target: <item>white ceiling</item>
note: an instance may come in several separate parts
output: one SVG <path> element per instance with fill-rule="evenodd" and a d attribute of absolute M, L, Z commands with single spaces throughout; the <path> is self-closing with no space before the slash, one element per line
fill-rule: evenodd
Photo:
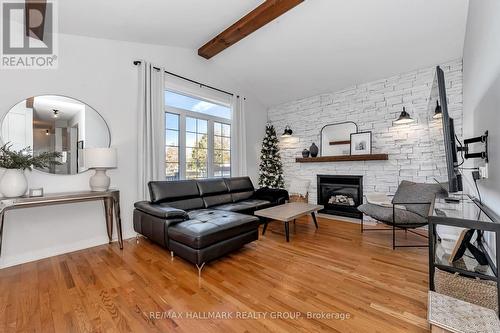
<path fill-rule="evenodd" d="M 183 47 L 197 50 L 203 44 L 260 4 L 263 0 L 102 0 L 66 0 L 58 2 L 60 32 L 70 34 L 127 41 Z"/>
<path fill-rule="evenodd" d="M 325 92 L 336 91 L 355 84 L 378 79 L 462 57 L 468 0 L 305 0 L 304 2 L 274 21 L 260 29 L 210 60 L 268 106 Z M 152 0 L 145 1 L 129 0 L 66 0 L 59 2 L 60 31 L 64 33 L 131 41 L 177 46 L 192 49 L 196 54 L 197 48 L 262 2 L 258 0 Z"/>
<path fill-rule="evenodd" d="M 74 117 L 77 113 L 85 110 L 85 104 L 71 98 L 62 96 L 50 95 L 45 95 L 41 96 L 35 96 L 33 104 L 33 108 L 35 112 L 35 119 L 42 121 L 54 122 L 55 120 L 59 120 L 64 121 L 69 120 Z M 54 110 L 58 110 L 58 117 L 54 119 Z"/>

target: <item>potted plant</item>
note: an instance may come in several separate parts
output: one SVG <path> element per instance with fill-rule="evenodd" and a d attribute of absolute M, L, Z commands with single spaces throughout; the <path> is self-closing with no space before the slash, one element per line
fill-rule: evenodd
<path fill-rule="evenodd" d="M 55 159 L 61 157 L 61 153 L 57 152 L 43 152 L 36 156 L 33 156 L 31 147 L 26 147 L 18 151 L 12 149 L 12 144 L 7 143 L 0 147 L 0 168 L 6 169 L 0 181 L 0 192 L 6 197 L 18 197 L 25 194 L 28 186 L 26 177 L 24 171 L 27 169 L 31 171 L 32 167 L 43 168 L 53 165 L 58 165 L 62 164 Z"/>

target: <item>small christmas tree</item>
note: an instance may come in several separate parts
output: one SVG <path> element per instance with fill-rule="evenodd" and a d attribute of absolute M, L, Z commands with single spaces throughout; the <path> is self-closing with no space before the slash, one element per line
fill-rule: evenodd
<path fill-rule="evenodd" d="M 278 188 L 284 188 L 283 172 L 282 167 L 278 144 L 279 140 L 278 140 L 274 126 L 270 124 L 266 124 L 266 134 L 263 140 L 260 159 L 259 184 L 260 187 Z"/>

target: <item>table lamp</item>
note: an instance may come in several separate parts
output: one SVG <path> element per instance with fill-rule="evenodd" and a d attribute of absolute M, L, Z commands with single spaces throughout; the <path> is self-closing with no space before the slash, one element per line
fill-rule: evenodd
<path fill-rule="evenodd" d="M 90 177 L 89 184 L 92 191 L 108 191 L 110 184 L 110 178 L 105 174 L 107 169 L 117 168 L 117 153 L 116 148 L 87 148 L 83 150 L 84 164 L 86 168 L 95 170 L 95 174 Z"/>

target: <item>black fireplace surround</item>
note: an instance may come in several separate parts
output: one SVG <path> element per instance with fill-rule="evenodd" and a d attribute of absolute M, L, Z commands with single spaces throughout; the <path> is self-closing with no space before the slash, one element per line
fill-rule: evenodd
<path fill-rule="evenodd" d="M 317 175 L 317 201 L 319 205 L 323 205 L 324 209 L 319 211 L 319 213 L 362 219 L 362 213 L 357 209 L 363 202 L 363 176 L 341 175 Z"/>

